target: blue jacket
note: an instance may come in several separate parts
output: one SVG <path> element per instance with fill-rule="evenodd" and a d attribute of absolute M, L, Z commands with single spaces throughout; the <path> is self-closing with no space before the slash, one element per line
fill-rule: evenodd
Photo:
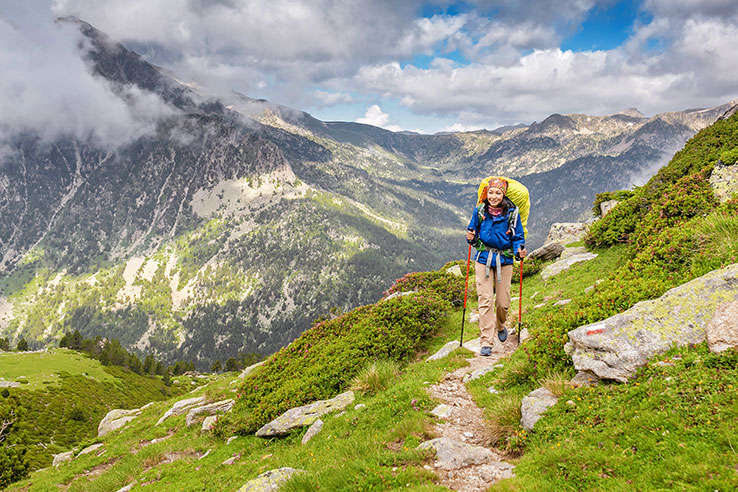
<path fill-rule="evenodd" d="M 519 249 L 524 247 L 525 243 L 524 230 L 518 213 L 516 219 L 515 234 L 507 234 L 509 229 L 508 224 L 508 216 L 515 208 L 510 208 L 507 213 L 499 216 L 491 216 L 485 213 L 485 219 L 479 224 L 479 217 L 478 208 L 486 205 L 481 204 L 474 209 L 468 229 L 473 229 L 476 235 L 486 246 L 503 251 L 506 250 L 511 250 L 513 254 L 517 253 Z M 475 256 L 475 261 L 486 264 L 489 252 L 485 251 L 478 251 Z M 500 257 L 502 265 L 509 265 L 513 263 L 513 258 L 503 254 Z M 494 265 L 496 260 L 496 252 L 492 259 L 492 265 Z"/>

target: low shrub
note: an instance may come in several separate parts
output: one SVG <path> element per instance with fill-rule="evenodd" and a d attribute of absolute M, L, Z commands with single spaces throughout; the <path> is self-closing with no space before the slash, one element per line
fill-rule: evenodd
<path fill-rule="evenodd" d="M 354 378 L 351 385 L 351 390 L 359 392 L 365 395 L 373 395 L 388 388 L 400 373 L 400 366 L 395 360 L 382 360 L 380 361 L 373 361 Z"/>
<path fill-rule="evenodd" d="M 465 276 L 461 277 L 448 273 L 443 269 L 439 271 L 409 273 L 399 279 L 385 292 L 385 296 L 398 292 L 417 291 L 430 291 L 457 306 L 463 304 L 465 284 Z M 466 265 L 462 265 L 462 272 L 466 273 L 465 271 Z"/>
<path fill-rule="evenodd" d="M 596 195 L 595 200 L 593 204 L 592 211 L 595 217 L 601 217 L 601 210 L 600 205 L 605 202 L 612 200 L 617 200 L 621 202 L 634 196 L 635 191 L 627 190 L 619 190 L 621 191 L 604 192 Z"/>
<path fill-rule="evenodd" d="M 276 353 L 246 378 L 237 397 L 237 403 L 234 410 L 218 421 L 215 431 L 217 435 L 225 436 L 234 431 L 243 434 L 251 433 L 290 408 L 332 397 L 349 386 L 356 375 L 373 360 L 407 361 L 420 349 L 451 309 L 451 303 L 429 290 L 419 293 L 395 298 L 372 305 L 357 308 L 337 318 L 322 322 L 307 330 L 296 340 Z"/>

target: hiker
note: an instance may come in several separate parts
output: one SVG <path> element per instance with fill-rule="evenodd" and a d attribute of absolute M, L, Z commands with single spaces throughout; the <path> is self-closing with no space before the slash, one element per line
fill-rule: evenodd
<path fill-rule="evenodd" d="M 523 258 L 527 255 L 524 231 L 519 214 L 514 204 L 505 196 L 508 186 L 507 180 L 493 177 L 482 192 L 479 205 L 475 208 L 466 233 L 467 241 L 477 249 L 475 256 L 475 269 L 479 308 L 481 339 L 480 356 L 491 356 L 495 335 L 502 343 L 507 339 L 508 331 L 505 325 L 510 304 L 510 291 L 513 268 L 513 257 Z M 493 296 L 496 302 L 494 311 L 492 304 Z"/>

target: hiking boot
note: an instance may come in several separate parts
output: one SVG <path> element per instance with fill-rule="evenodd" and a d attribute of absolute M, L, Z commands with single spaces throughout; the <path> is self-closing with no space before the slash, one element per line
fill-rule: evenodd
<path fill-rule="evenodd" d="M 491 356 L 492 352 L 492 348 L 489 346 L 483 346 L 482 348 L 481 346 L 480 355 L 483 356 Z"/>
<path fill-rule="evenodd" d="M 507 338 L 508 334 L 507 328 L 505 327 L 503 327 L 503 329 L 497 332 L 498 338 L 501 342 L 505 342 Z"/>

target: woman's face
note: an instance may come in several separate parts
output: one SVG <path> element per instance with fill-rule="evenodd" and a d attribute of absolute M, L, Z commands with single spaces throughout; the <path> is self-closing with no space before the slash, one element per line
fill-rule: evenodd
<path fill-rule="evenodd" d="M 487 198 L 489 205 L 495 207 L 499 205 L 504 197 L 504 194 L 502 190 L 496 187 L 489 187 L 487 193 Z"/>

